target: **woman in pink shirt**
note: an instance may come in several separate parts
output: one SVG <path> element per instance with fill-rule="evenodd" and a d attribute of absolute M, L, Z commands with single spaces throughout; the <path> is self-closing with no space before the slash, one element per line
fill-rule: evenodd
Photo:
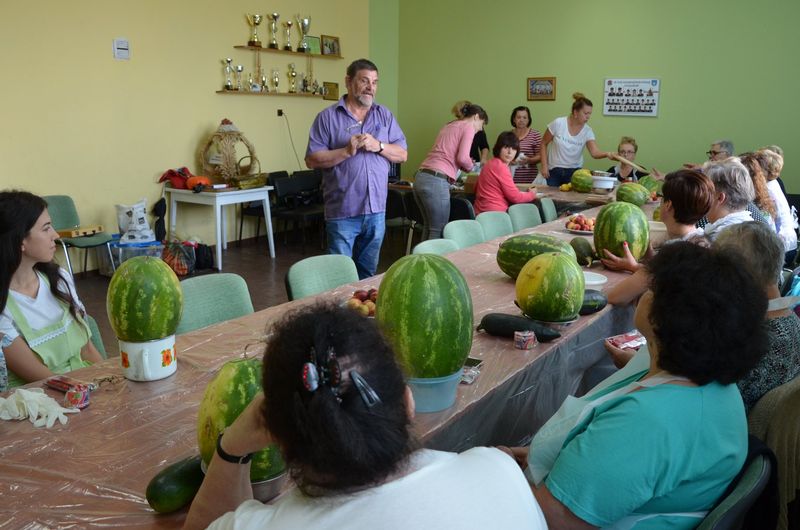
<path fill-rule="evenodd" d="M 516 187 L 508 165 L 516 158 L 519 148 L 519 140 L 514 132 L 506 131 L 499 135 L 493 149 L 494 156 L 483 168 L 478 179 L 476 190 L 476 197 L 474 205 L 475 213 L 479 214 L 486 211 L 506 211 L 511 204 L 530 202 L 537 198 L 534 190 L 522 192 Z"/>
<path fill-rule="evenodd" d="M 413 193 L 422 215 L 424 223 L 423 240 L 441 238 L 443 227 L 448 222 L 450 213 L 450 184 L 454 182 L 459 169 L 466 171 L 472 170 L 473 162 L 470 156 L 470 149 L 474 136 L 488 121 L 488 117 L 484 109 L 477 105 L 467 103 L 462 110 L 463 118 L 450 122 L 441 129 L 431 149 L 415 175 Z"/>

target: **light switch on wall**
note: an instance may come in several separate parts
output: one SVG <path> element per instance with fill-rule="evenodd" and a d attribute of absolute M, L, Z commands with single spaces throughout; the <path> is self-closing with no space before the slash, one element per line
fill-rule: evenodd
<path fill-rule="evenodd" d="M 113 40 L 113 48 L 114 58 L 120 60 L 130 60 L 130 48 L 129 41 L 124 38 L 118 38 Z"/>

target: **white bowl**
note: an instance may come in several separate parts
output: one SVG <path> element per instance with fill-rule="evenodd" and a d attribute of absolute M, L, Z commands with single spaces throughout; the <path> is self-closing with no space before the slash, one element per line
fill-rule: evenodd
<path fill-rule="evenodd" d="M 592 187 L 596 189 L 602 189 L 606 190 L 609 189 L 613 189 L 617 179 L 615 177 L 601 176 L 593 176 L 593 183 Z"/>
<path fill-rule="evenodd" d="M 583 271 L 584 276 L 585 280 L 585 289 L 595 289 L 599 290 L 608 280 L 606 276 L 593 272 Z"/>
<path fill-rule="evenodd" d="M 612 173 L 604 171 L 598 171 L 592 170 L 594 171 L 591 171 L 592 176 L 607 177 L 612 176 Z"/>

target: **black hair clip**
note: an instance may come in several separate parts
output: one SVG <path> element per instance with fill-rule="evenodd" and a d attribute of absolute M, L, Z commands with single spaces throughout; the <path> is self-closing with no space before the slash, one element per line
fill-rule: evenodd
<path fill-rule="evenodd" d="M 360 395 L 362 400 L 367 408 L 371 408 L 377 404 L 382 403 L 377 393 L 357 371 L 351 369 L 350 373 L 350 377 Z"/>

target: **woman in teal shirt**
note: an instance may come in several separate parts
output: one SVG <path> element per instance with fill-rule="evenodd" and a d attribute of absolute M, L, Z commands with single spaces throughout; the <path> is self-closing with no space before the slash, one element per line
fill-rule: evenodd
<path fill-rule="evenodd" d="M 768 347 L 762 321 L 768 303 L 764 294 L 731 253 L 680 242 L 664 247 L 647 265 L 652 278 L 650 288 L 642 297 L 635 313 L 635 325 L 647 339 L 649 354 L 642 352 L 625 367 L 580 399 L 569 396 L 555 416 L 541 428 L 528 448 L 511 450 L 523 467 L 551 529 L 600 527 L 621 529 L 672 528 L 695 528 L 713 506 L 742 467 L 747 451 L 747 426 L 743 403 L 735 383 L 756 364 Z"/>
<path fill-rule="evenodd" d="M 9 377 L 9 387 L 45 378 L 55 373 L 63 373 L 100 361 L 102 357 L 90 341 L 91 334 L 84 320 L 84 309 L 78 298 L 71 276 L 53 261 L 58 235 L 53 228 L 46 203 L 41 197 L 23 191 L 2 191 L 0 195 L 0 331 L 11 344 L 3 348 Z"/>

